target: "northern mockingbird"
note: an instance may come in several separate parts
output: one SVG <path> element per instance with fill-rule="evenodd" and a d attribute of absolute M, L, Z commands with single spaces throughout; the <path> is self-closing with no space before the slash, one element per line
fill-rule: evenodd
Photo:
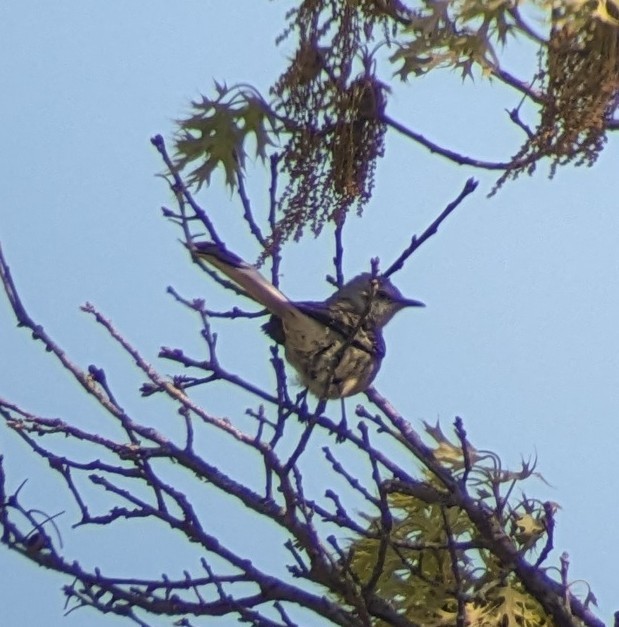
<path fill-rule="evenodd" d="M 334 399 L 353 395 L 368 388 L 377 374 L 385 353 L 385 345 L 382 333 L 383 328 L 399 310 L 409 306 L 424 307 L 422 302 L 404 298 L 398 289 L 387 278 L 364 273 L 354 278 L 323 302 L 292 302 L 252 266 L 220 245 L 209 242 L 193 243 L 190 250 L 226 275 L 247 292 L 248 296 L 271 311 L 270 320 L 262 327 L 266 334 L 284 347 L 287 361 L 297 370 L 301 383 L 320 399 Z"/>

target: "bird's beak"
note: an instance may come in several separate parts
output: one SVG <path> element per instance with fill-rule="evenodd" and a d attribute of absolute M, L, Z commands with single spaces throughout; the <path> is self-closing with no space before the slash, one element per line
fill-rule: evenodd
<path fill-rule="evenodd" d="M 425 304 L 423 302 L 416 300 L 412 299 L 400 298 L 398 300 L 399 304 L 403 307 L 425 307 Z"/>

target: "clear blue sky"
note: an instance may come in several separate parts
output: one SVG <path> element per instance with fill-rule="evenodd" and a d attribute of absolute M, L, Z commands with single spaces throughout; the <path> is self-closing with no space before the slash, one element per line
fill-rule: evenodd
<path fill-rule="evenodd" d="M 460 414 L 475 446 L 496 451 L 509 464 L 537 455 L 539 470 L 553 487 L 539 483 L 527 488 L 527 495 L 560 502 L 555 550 L 571 554 L 571 579 L 587 579 L 596 593 L 605 621 L 619 608 L 616 581 L 619 477 L 615 471 L 616 443 L 619 438 L 619 209 L 616 190 L 619 142 L 612 137 L 598 164 L 590 169 L 564 169 L 550 182 L 543 167 L 535 176 L 510 183 L 493 199 L 485 199 L 494 177 L 440 161 L 406 139 L 390 137 L 385 160 L 378 166 L 376 195 L 362 220 L 354 220 L 347 237 L 346 269 L 350 276 L 366 268 L 372 255 L 390 263 L 414 233 L 420 233 L 473 174 L 482 184 L 395 279 L 402 291 L 427 303 L 426 310 L 402 313 L 387 330 L 388 355 L 376 384 L 414 424 L 440 419 L 445 426 Z M 77 307 L 87 300 L 94 302 L 155 363 L 159 345 L 194 347 L 199 341 L 196 322 L 164 293 L 170 283 L 189 297 L 206 296 L 222 308 L 231 301 L 198 273 L 177 241 L 177 231 L 161 218 L 159 206 L 171 202 L 165 184 L 153 175 L 163 168 L 148 140 L 155 132 L 170 136 L 174 119 L 186 112 L 189 100 L 211 90 L 213 80 L 253 83 L 264 90 L 282 70 L 284 53 L 272 44 L 281 27 L 282 3 L 251 0 L 165 2 L 68 0 L 56 3 L 31 0 L 0 5 L 0 107 L 2 151 L 0 198 L 0 239 L 27 307 L 79 365 L 104 365 L 129 409 L 144 409 L 134 392 L 142 380 L 101 331 Z M 484 159 L 506 159 L 518 149 L 520 136 L 503 111 L 518 104 L 517 94 L 479 82 L 462 89 L 458 78 L 447 73 L 395 91 L 388 112 L 445 145 Z M 0 444 L 13 486 L 29 477 L 23 496 L 32 505 L 51 511 L 68 509 L 60 521 L 68 555 L 96 565 L 104 547 L 106 569 L 129 574 L 133 543 L 142 544 L 150 555 L 137 568 L 178 574 L 198 563 L 199 556 L 154 534 L 145 538 L 134 528 L 115 533 L 70 529 L 76 515 L 36 461 L 7 429 L 0 429 Z M 77 391 L 54 360 L 16 326 L 6 303 L 0 298 L 0 394 L 35 412 L 77 420 L 105 421 Z M 114 625 L 122 621 L 83 610 L 63 618 L 62 580 L 2 550 L 0 576 L 0 625 Z M 293 298 L 318 298 L 327 294 L 323 278 L 333 249 L 327 237 L 293 248 L 282 284 Z M 250 376 L 265 377 L 266 346 L 255 326 L 221 333 L 224 353 Z M 228 246 L 247 255 L 245 232 L 228 212 L 229 195 L 217 178 L 205 199 L 223 225 Z M 208 400 L 220 411 L 235 414 L 222 393 Z M 525 56 L 513 55 L 514 68 L 525 67 Z M 314 482 L 322 490 L 330 478 L 315 475 Z M 236 529 L 236 519 L 214 522 Z M 154 364 L 170 373 L 170 364 Z M 255 348 L 246 360 L 247 343 Z"/>

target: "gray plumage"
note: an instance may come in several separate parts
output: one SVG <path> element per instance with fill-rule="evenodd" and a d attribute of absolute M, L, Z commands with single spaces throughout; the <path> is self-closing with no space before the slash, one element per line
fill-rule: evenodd
<path fill-rule="evenodd" d="M 404 298 L 397 288 L 386 278 L 365 273 L 357 276 L 323 302 L 293 302 L 261 275 L 255 268 L 221 246 L 209 242 L 193 244 L 192 252 L 217 268 L 245 290 L 250 297 L 268 309 L 272 315 L 263 328 L 269 337 L 284 346 L 287 361 L 297 370 L 301 383 L 319 398 L 330 399 L 350 396 L 367 389 L 377 374 L 385 354 L 385 346 L 382 330 L 398 311 L 407 306 L 424 306 L 422 302 Z"/>

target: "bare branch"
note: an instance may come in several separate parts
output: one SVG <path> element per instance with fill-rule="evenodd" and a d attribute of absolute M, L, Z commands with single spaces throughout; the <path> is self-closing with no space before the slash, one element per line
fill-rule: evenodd
<path fill-rule="evenodd" d="M 413 236 L 409 245 L 405 250 L 391 266 L 385 271 L 384 276 L 389 276 L 402 268 L 405 261 L 427 240 L 438 231 L 438 229 L 442 223 L 465 198 L 477 188 L 478 182 L 470 177 L 465 184 L 462 190 L 455 200 L 448 204 L 441 214 L 428 227 L 419 237 Z"/>

